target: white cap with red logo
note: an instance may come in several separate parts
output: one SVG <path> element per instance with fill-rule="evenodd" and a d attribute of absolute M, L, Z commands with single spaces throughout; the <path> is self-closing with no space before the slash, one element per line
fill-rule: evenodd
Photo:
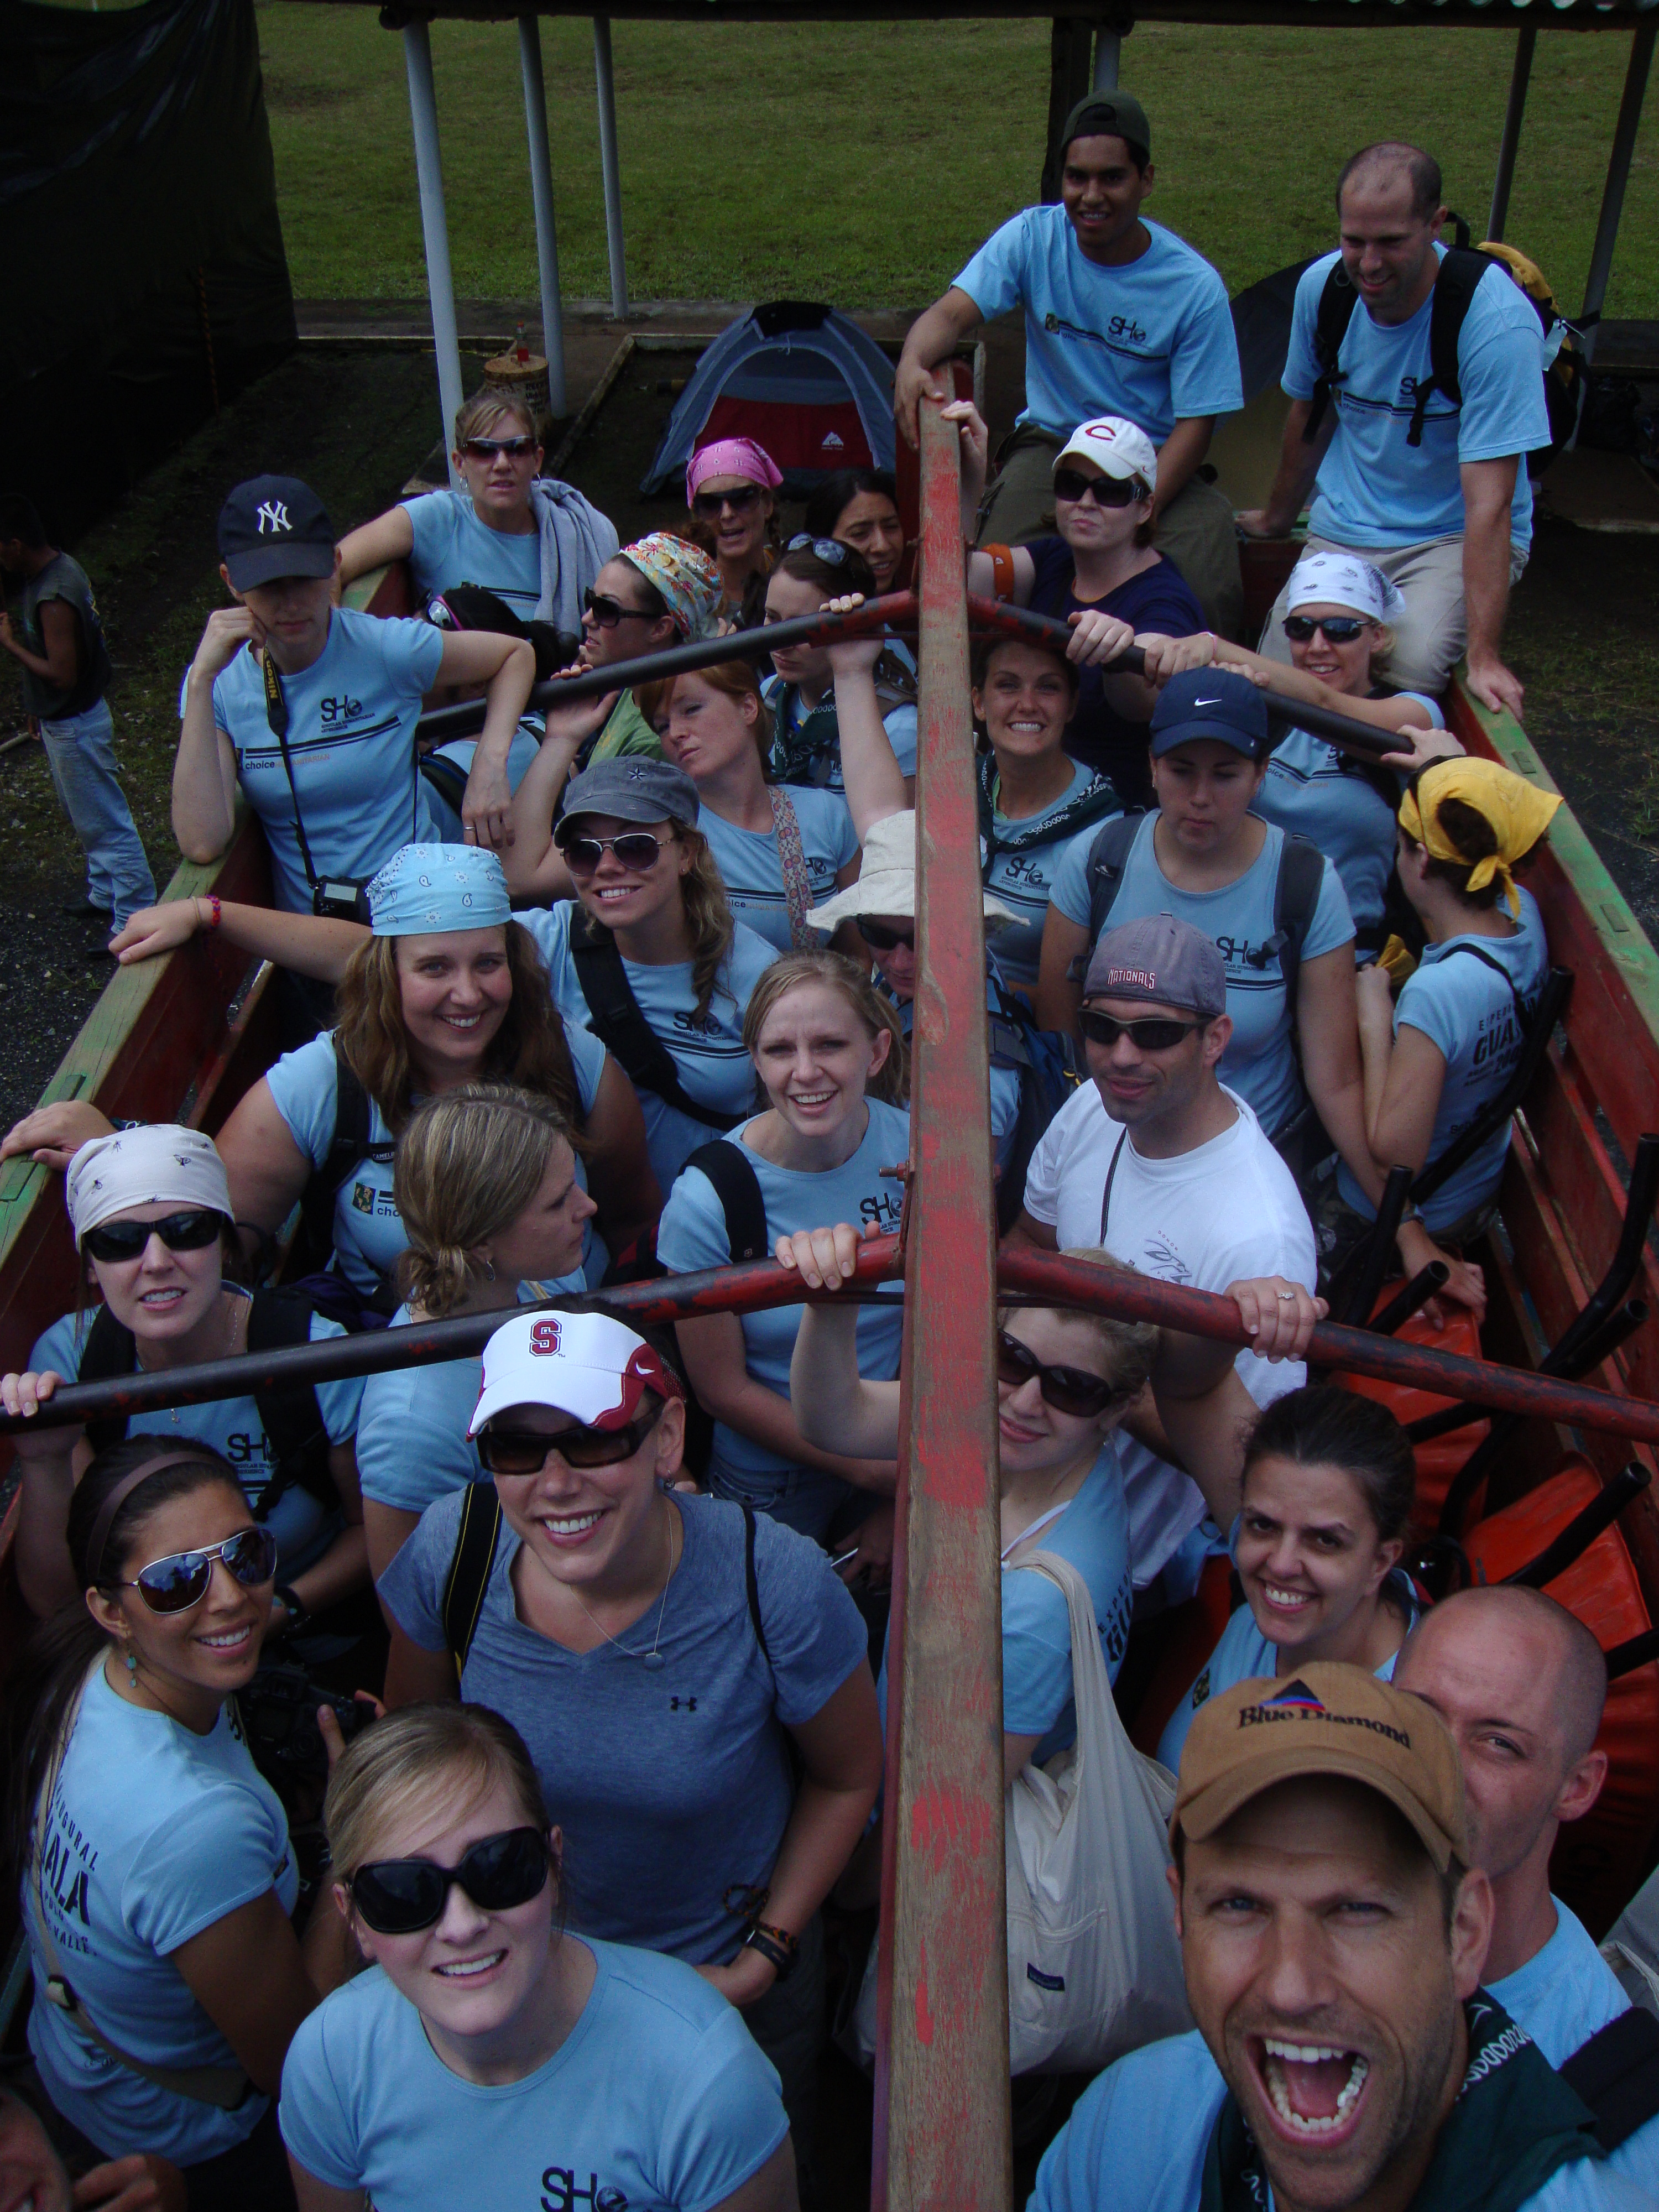
<path fill-rule="evenodd" d="M 483 1352 L 482 1390 L 467 1432 L 473 1437 L 495 1415 L 515 1406 L 542 1405 L 568 1413 L 586 1425 L 609 1431 L 622 1428 L 633 1419 L 647 1389 L 665 1399 L 684 1396 L 679 1381 L 658 1352 L 627 1326 L 603 1314 L 527 1312 L 515 1316 L 491 1335 Z"/>
<path fill-rule="evenodd" d="M 1091 462 L 1105 474 L 1122 481 L 1138 477 L 1152 490 L 1156 490 L 1158 454 L 1152 441 L 1142 429 L 1127 418 L 1109 416 L 1090 420 L 1078 426 L 1053 464 L 1056 470 L 1069 459 L 1078 457 Z"/>

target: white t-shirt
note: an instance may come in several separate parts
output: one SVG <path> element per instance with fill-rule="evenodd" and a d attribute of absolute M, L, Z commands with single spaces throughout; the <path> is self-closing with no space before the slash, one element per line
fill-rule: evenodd
<path fill-rule="evenodd" d="M 1032 1156 L 1024 1197 L 1033 1219 L 1054 1228 L 1060 1249 L 1100 1247 L 1140 1273 L 1217 1294 L 1236 1279 L 1278 1273 L 1313 1291 L 1317 1267 L 1313 1232 L 1293 1178 L 1243 1098 L 1221 1087 L 1237 1110 L 1232 1127 L 1191 1151 L 1170 1158 L 1144 1158 L 1122 1125 L 1109 1118 L 1096 1084 L 1081 1086 L 1056 1116 Z M 1130 1519 L 1131 1555 L 1136 1587 L 1147 1585 L 1204 1516 L 1202 1495 L 1188 1477 L 1127 1434 L 1121 1453 Z M 1270 1363 L 1245 1350 L 1235 1363 L 1239 1377 L 1258 1406 L 1265 1406 L 1306 1381 L 1301 1363 Z"/>

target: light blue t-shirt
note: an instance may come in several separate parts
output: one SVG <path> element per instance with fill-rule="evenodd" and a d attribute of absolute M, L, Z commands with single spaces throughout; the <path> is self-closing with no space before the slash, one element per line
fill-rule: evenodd
<path fill-rule="evenodd" d="M 1524 1042 L 1523 1014 L 1529 1019 L 1548 969 L 1548 951 L 1541 915 L 1532 894 L 1520 888 L 1521 919 L 1515 937 L 1460 936 L 1425 947 L 1418 968 L 1402 988 L 1394 1011 L 1395 1035 L 1407 1025 L 1420 1030 L 1444 1055 L 1446 1069 L 1425 1164 L 1432 1164 L 1504 1088 L 1519 1061 Z M 1496 1193 L 1509 1146 L 1509 1125 L 1505 1122 L 1422 1206 L 1425 1224 L 1431 1236 L 1486 1203 Z M 1372 1218 L 1375 1211 L 1344 1164 L 1339 1170 L 1339 1188 L 1345 1203 Z"/>
<path fill-rule="evenodd" d="M 1207 2147 L 1228 2089 L 1200 2033 L 1195 2032 L 1146 2045 L 1113 2063 L 1092 2082 L 1043 2156 L 1026 2212 L 1199 2212 Z M 1602 2161 L 1582 2157 L 1560 2166 L 1516 2212 L 1637 2212 L 1651 2203 Z"/>
<path fill-rule="evenodd" d="M 1206 893 L 1184 890 L 1170 883 L 1156 857 L 1152 811 L 1143 818 L 1125 865 L 1110 926 L 1164 911 L 1189 923 L 1217 943 L 1227 970 L 1227 1008 L 1235 1029 L 1218 1067 L 1219 1079 L 1249 1103 L 1270 1139 L 1299 1112 L 1304 1097 L 1292 1045 L 1291 1014 L 1279 954 L 1268 949 L 1273 936 L 1274 897 L 1285 831 L 1268 822 L 1261 853 L 1235 883 Z M 1327 860 L 1315 910 L 1303 947 L 1303 965 L 1353 940 L 1354 925 L 1336 868 Z M 1067 852 L 1056 875 L 1051 896 L 1059 911 L 1085 929 L 1091 921 L 1085 849 Z"/>
<path fill-rule="evenodd" d="M 757 1516 L 755 1572 L 770 1664 L 757 1642 L 746 1595 L 744 1518 L 737 1504 L 704 1495 L 674 1493 L 684 1546 L 660 1608 L 654 1604 L 617 1640 L 574 1654 L 519 1620 L 511 1577 L 520 1541 L 505 1523 L 460 1686 L 463 1697 L 501 1712 L 524 1736 L 565 1844 L 570 1925 L 586 1936 L 638 1944 L 696 1963 L 730 1961 L 744 1926 L 739 1892 L 769 1883 L 794 1794 L 783 1728 L 799 1727 L 817 1714 L 866 1657 L 866 1633 L 852 1599 L 819 1548 L 793 1531 Z M 458 1533 L 461 1497 L 453 1492 L 433 1505 L 379 1581 L 380 1594 L 410 1640 L 425 1650 L 444 1650 L 443 1595 Z M 665 1664 L 647 1671 L 640 1661 L 654 1648 Z"/>
<path fill-rule="evenodd" d="M 129 1434 L 149 1434 L 204 1443 L 224 1456 L 235 1470 L 250 1510 L 274 1535 L 278 1544 L 278 1578 L 289 1583 L 319 1559 L 342 1526 L 340 1514 L 300 1482 L 292 1483 L 276 1499 L 267 1519 L 261 1507 L 274 1472 L 274 1455 L 254 1398 L 247 1396 L 135 1414 L 128 1421 Z M 79 1320 L 68 1314 L 45 1331 L 30 1354 L 30 1366 L 38 1372 L 50 1367 L 70 1383 L 76 1380 L 87 1337 L 100 1309 L 93 1307 Z M 338 1445 L 349 1442 L 358 1429 L 365 1380 L 355 1377 L 315 1386 L 330 1443 Z M 339 1323 L 313 1311 L 308 1334 L 313 1343 L 344 1334 Z"/>
<path fill-rule="evenodd" d="M 1184 1743 L 1198 1710 L 1211 1698 L 1245 1680 L 1274 1677 L 1280 1650 L 1264 1635 L 1248 1601 L 1235 1610 L 1211 1656 L 1178 1705 L 1160 1740 L 1157 1756 L 1173 1772 L 1178 1771 Z M 1416 1598 L 1407 1577 L 1397 1568 L 1390 1572 L 1386 1585 L 1401 1616 L 1401 1645 L 1419 1617 Z M 1391 1682 L 1399 1656 L 1398 1648 L 1375 1671 L 1377 1680 Z"/>
<path fill-rule="evenodd" d="M 910 1119 L 906 1110 L 869 1097 L 867 1125 L 858 1147 L 840 1167 L 820 1173 L 781 1168 L 742 1143 L 743 1129 L 730 1133 L 758 1182 L 765 1209 L 769 1246 L 781 1236 L 842 1221 L 890 1232 L 900 1226 L 902 1185 L 881 1171 L 908 1162 Z M 674 1187 L 658 1227 L 657 1255 L 672 1274 L 729 1265 L 731 1250 L 724 1208 L 713 1186 L 699 1169 L 688 1167 Z M 794 1304 L 741 1316 L 747 1370 L 755 1380 L 787 1401 L 790 1366 L 803 1309 Z M 765 1446 L 716 1421 L 710 1478 L 763 1504 L 791 1465 Z M 867 1304 L 859 1310 L 857 1337 L 860 1372 L 867 1380 L 892 1380 L 899 1375 L 902 1309 L 896 1297 L 890 1309 Z"/>
<path fill-rule="evenodd" d="M 954 280 L 989 320 L 1022 304 L 1025 310 L 1026 406 L 1018 418 L 1064 438 L 1082 421 L 1112 413 L 1131 420 L 1160 447 L 1179 419 L 1229 414 L 1244 404 L 1237 349 L 1225 287 L 1217 271 L 1177 234 L 1142 216 L 1151 243 L 1136 261 L 1106 268 L 1087 259 L 1062 206 L 1047 205 L 1026 209 L 1000 227 Z"/>
<path fill-rule="evenodd" d="M 1274 750 L 1250 811 L 1318 846 L 1338 872 L 1357 929 L 1372 928 L 1381 923 L 1395 855 L 1400 779 L 1385 770 L 1396 789 L 1394 801 L 1387 800 L 1372 781 L 1344 765 L 1346 756 L 1336 747 L 1300 729 L 1293 729 Z M 1445 726 L 1439 706 L 1424 695 L 1408 692 L 1396 695 L 1420 708 L 1419 721 L 1436 730 Z"/>
<path fill-rule="evenodd" d="M 540 532 L 535 527 L 522 534 L 508 534 L 480 520 L 469 495 L 445 489 L 402 501 L 414 537 L 409 565 L 422 593 L 432 594 L 465 585 L 482 586 L 498 595 L 523 621 L 534 617 L 541 595 Z"/>
<path fill-rule="evenodd" d="M 777 743 L 799 727 L 811 711 L 822 712 L 833 720 L 835 714 L 833 688 L 826 692 L 817 710 L 807 710 L 796 689 L 775 674 L 763 684 L 761 693 L 775 715 Z M 917 706 L 912 701 L 902 700 L 885 709 L 882 722 L 902 775 L 908 779 L 915 777 L 919 738 Z M 823 768 L 822 787 L 841 796 L 845 794 L 838 735 L 830 750 Z M 817 776 L 808 788 L 820 787 Z M 801 787 L 790 783 L 791 793 Z"/>
<path fill-rule="evenodd" d="M 1019 1115 L 1021 1073 L 1018 1066 L 998 1054 L 994 1030 L 989 1073 L 990 1125 L 998 1169 L 1006 1169 L 1012 1153 Z M 872 971 L 872 986 L 896 1009 L 907 1044 L 913 1038 L 914 1000 L 899 1000 L 877 971 Z M 988 1014 L 1000 1014 L 1000 1006 L 994 971 L 996 957 L 988 955 L 987 1010 Z"/>
<path fill-rule="evenodd" d="M 628 981 L 647 1024 L 668 1051 L 686 1094 L 719 1114 L 742 1115 L 752 1107 L 757 1087 L 754 1066 L 742 1040 L 743 1018 L 757 981 L 778 957 L 778 948 L 739 921 L 706 1016 L 699 1020 L 690 961 L 654 966 L 623 960 Z M 573 906 L 562 901 L 549 909 L 526 910 L 515 917 L 530 933 L 548 967 L 552 1000 L 572 1034 L 590 1025 L 591 1015 L 568 941 Z M 661 1191 L 667 1194 L 690 1154 L 722 1133 L 636 1086 L 652 1166 Z"/>
<path fill-rule="evenodd" d="M 1015 852 L 1002 849 L 1003 838 L 1031 836 L 1052 819 L 1061 817 L 1084 795 L 1109 791 L 1108 781 L 1086 766 L 1073 762 L 1071 783 L 1053 805 L 1034 817 L 1006 817 L 995 808 L 996 785 L 993 786 L 992 839 L 981 836 L 981 873 L 984 884 L 1015 913 L 1017 922 L 998 926 L 994 944 L 998 969 L 1011 987 L 1033 989 L 1038 980 L 1044 922 L 1056 878 L 1068 860 L 1079 876 L 1085 868 L 1089 852 L 1103 823 L 1123 811 L 1115 803 L 1103 811 L 1081 829 L 1057 829 L 1052 840 L 1035 842 Z"/>
<path fill-rule="evenodd" d="M 204 1736 L 163 1714 L 129 1704 L 109 1687 L 100 1667 L 89 1679 L 45 1822 L 40 1892 L 58 1963 L 44 1957 L 33 1909 L 22 1906 L 38 1994 L 28 2022 L 29 2044 L 55 2107 L 112 2158 L 149 2150 L 188 2166 L 241 2143 L 263 2116 L 269 2100 L 256 2093 L 231 2112 L 156 2087 L 108 2057 L 40 1994 L 50 1974 L 62 1970 L 104 2035 L 137 2058 L 159 2068 L 237 2067 L 237 2057 L 191 1991 L 170 1955 L 227 1916 L 274 1890 L 285 1913 L 295 1905 L 299 1881 L 282 1805 L 255 1768 L 229 1702 Z"/>
<path fill-rule="evenodd" d="M 1063 1594 L 1044 1574 L 1005 1564 L 1000 1583 L 1005 1733 L 1042 1735 L 1031 1757 L 1038 1765 L 1075 1742 L 1076 1729 L 1069 1609 Z M 1035 1548 L 1060 1554 L 1080 1572 L 1090 1590 L 1109 1678 L 1115 1681 L 1125 1652 L 1134 1602 L 1130 1566 L 1128 1514 L 1115 1443 L 1108 1437 L 1079 1492 L 1055 1521 L 1038 1533 Z"/>
<path fill-rule="evenodd" d="M 284 2141 L 300 2166 L 331 2188 L 363 2195 L 380 2212 L 559 2212 L 579 2204 L 586 2212 L 703 2212 L 725 2202 L 767 2163 L 788 2132 L 775 2075 L 732 2007 L 690 1967 L 637 1950 L 591 1942 L 597 1978 L 574 2028 L 549 2060 L 520 2081 L 494 2086 L 470 2082 L 452 2071 L 434 2051 L 416 2009 L 375 1966 L 331 1993 L 299 2027 L 283 2066 L 279 2118 Z"/>
<path fill-rule="evenodd" d="M 540 749 L 541 732 L 538 727 L 520 720 L 510 744 L 507 766 L 508 787 L 515 793 Z M 461 816 L 430 783 L 422 779 L 422 805 L 438 829 L 438 842 L 466 842 Z M 470 775 L 478 742 L 477 738 L 459 739 L 437 748 L 435 757 L 454 762 L 465 775 Z"/>
<path fill-rule="evenodd" d="M 260 663 L 246 650 L 239 651 L 212 686 L 214 720 L 234 746 L 242 790 L 264 827 L 270 848 L 276 903 L 285 910 L 309 914 L 313 907 L 295 824 L 295 790 L 316 874 L 366 882 L 403 846 L 434 834 L 415 764 L 414 734 L 424 696 L 437 680 L 444 635 L 424 621 L 378 618 L 337 606 L 323 652 L 308 669 L 281 679 L 289 713 L 288 744 L 295 782 L 291 790 L 277 738 L 270 727 Z"/>
<path fill-rule="evenodd" d="M 713 853 L 733 915 L 781 951 L 792 950 L 790 918 L 777 833 L 753 831 L 729 822 L 705 805 L 697 823 Z M 834 894 L 839 872 L 859 858 L 860 848 L 848 803 L 836 791 L 793 785 L 781 793 L 793 807 L 810 886 L 810 904 L 819 904 Z"/>
<path fill-rule="evenodd" d="M 1419 447 L 1407 445 L 1418 384 L 1431 375 L 1430 334 L 1433 294 L 1407 322 L 1389 326 L 1375 321 L 1362 301 L 1357 303 L 1338 355 L 1341 379 L 1331 391 L 1337 427 L 1319 469 L 1310 520 L 1312 532 L 1338 543 L 1370 548 L 1401 546 L 1460 534 L 1466 527 L 1460 465 L 1519 455 L 1510 520 L 1511 543 L 1523 552 L 1531 541 L 1533 501 L 1524 456 L 1550 441 L 1543 386 L 1544 340 L 1535 308 L 1504 270 L 1493 266 L 1480 278 L 1471 300 L 1457 348 L 1461 409 L 1437 389 L 1428 403 Z M 1332 252 L 1310 264 L 1299 279 L 1282 388 L 1295 399 L 1311 399 L 1321 372 L 1314 341 L 1320 295 L 1340 254 Z"/>
<path fill-rule="evenodd" d="M 376 1102 L 369 1098 L 369 1144 L 386 1156 L 360 1161 L 335 1196 L 333 1237 L 336 1265 L 354 1287 L 369 1297 L 394 1279 L 397 1262 L 409 1243 L 395 1200 L 392 1135 Z M 326 1161 L 337 1126 L 337 1064 L 331 1034 L 324 1034 L 278 1060 L 265 1073 L 273 1101 L 301 1153 L 317 1169 Z M 566 1019 L 565 1033 L 584 1119 L 592 1111 L 607 1057 L 601 1043 L 577 1023 Z M 593 1245 L 591 1222 L 584 1246 L 585 1268 Z M 586 1188 L 584 1164 L 577 1154 L 576 1179 Z"/>
<path fill-rule="evenodd" d="M 1552 2065 L 1559 2068 L 1593 2035 L 1631 2008 L 1629 1999 L 1580 1921 L 1559 1899 L 1554 1899 L 1558 1924 L 1548 1942 L 1522 1968 L 1488 1986 L 1493 1997 L 1529 2035 Z M 1608 2157 L 1609 2169 L 1643 2188 L 1650 2203 L 1659 2203 L 1659 2116 L 1638 2129 Z"/>

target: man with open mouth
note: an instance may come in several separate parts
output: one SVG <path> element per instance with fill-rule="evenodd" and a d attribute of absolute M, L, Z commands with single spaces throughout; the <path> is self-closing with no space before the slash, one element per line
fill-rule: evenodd
<path fill-rule="evenodd" d="M 1480 1984 L 1494 1918 L 1489 1878 L 1469 1867 L 1462 1775 L 1451 1735 L 1424 1702 L 1351 1666 L 1318 1662 L 1290 1680 L 1243 1682 L 1211 1702 L 1196 1718 L 1183 1755 L 1171 1831 L 1171 1886 L 1196 2033 L 1147 2046 L 1110 2067 L 1080 2100 L 1039 2169 L 1035 2212 L 1632 2212 L 1651 2200 L 1608 2169 L 1589 2111 Z"/>

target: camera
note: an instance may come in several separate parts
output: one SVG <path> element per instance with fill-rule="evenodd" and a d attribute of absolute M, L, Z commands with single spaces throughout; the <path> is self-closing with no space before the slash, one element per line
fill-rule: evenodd
<path fill-rule="evenodd" d="M 324 878 L 315 883 L 313 889 L 313 912 L 315 916 L 368 924 L 371 918 L 364 885 L 349 878 Z"/>
<path fill-rule="evenodd" d="M 313 1681 L 303 1666 L 275 1662 L 260 1666 L 249 1685 L 239 1694 L 238 1705 L 250 1750 L 257 1765 L 270 1779 L 326 1777 L 327 1754 L 316 1718 L 318 1707 L 326 1705 L 335 1715 L 345 1740 L 349 1742 L 374 1717 L 374 1706 L 365 1700 L 343 1696 Z"/>

